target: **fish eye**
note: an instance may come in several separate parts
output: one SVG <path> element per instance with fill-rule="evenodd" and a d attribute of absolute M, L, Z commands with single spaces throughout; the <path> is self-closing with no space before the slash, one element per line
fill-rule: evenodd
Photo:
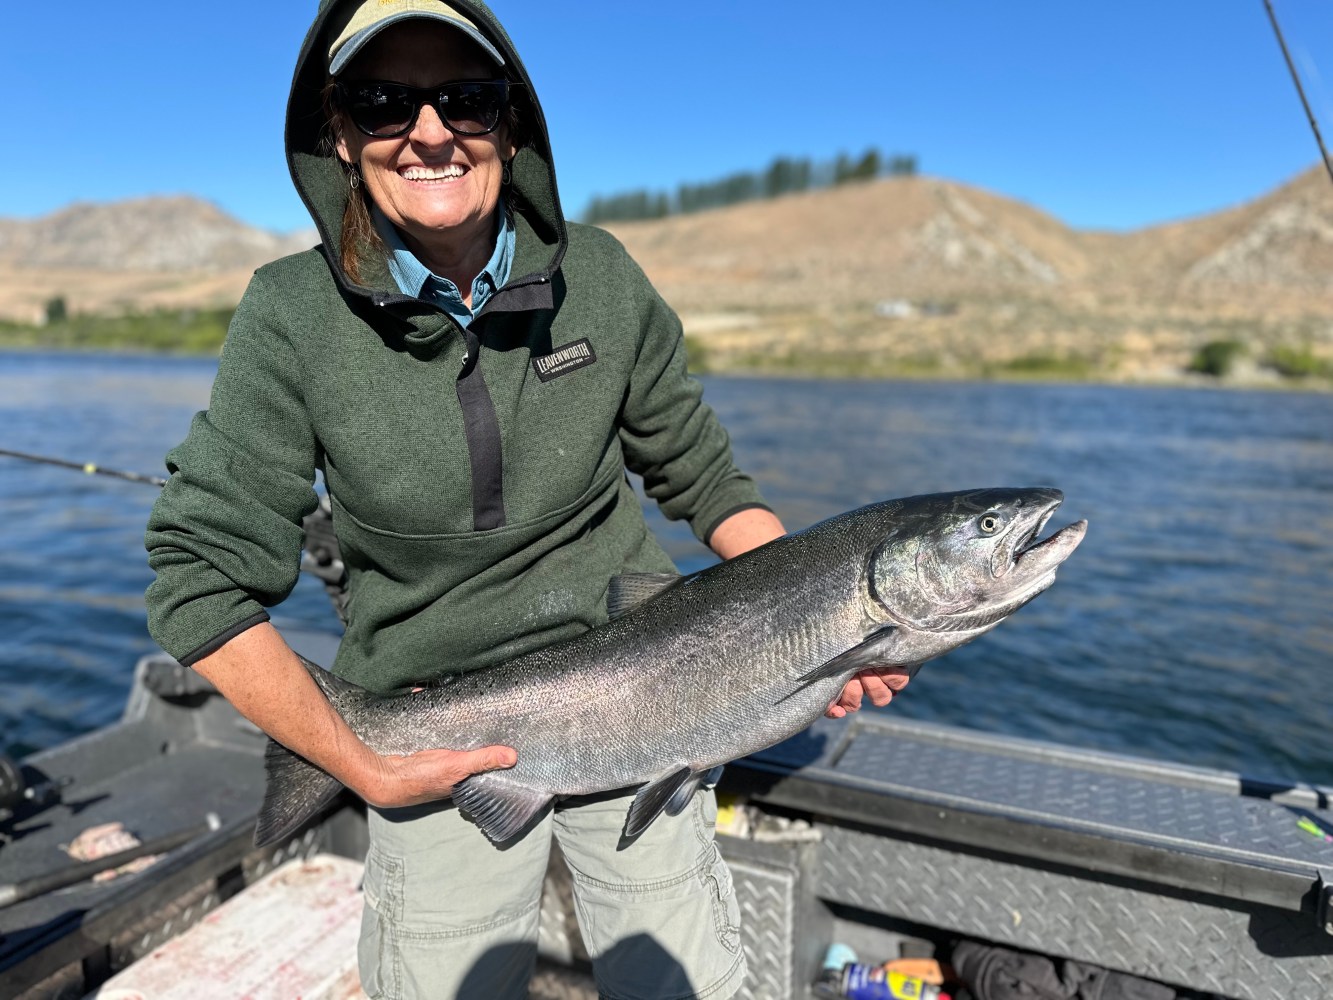
<path fill-rule="evenodd" d="M 978 524 L 982 532 L 986 534 L 994 534 L 1001 526 L 1002 522 L 1000 517 L 994 513 L 987 513 L 980 517 Z"/>

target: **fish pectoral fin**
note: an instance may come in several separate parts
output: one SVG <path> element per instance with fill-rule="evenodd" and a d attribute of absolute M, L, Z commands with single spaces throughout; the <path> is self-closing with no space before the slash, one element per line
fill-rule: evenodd
<path fill-rule="evenodd" d="M 549 792 L 522 785 L 495 774 L 484 773 L 471 776 L 455 786 L 452 795 L 453 801 L 464 812 L 468 814 L 493 842 L 502 843 L 521 833 L 553 798 Z"/>
<path fill-rule="evenodd" d="M 625 828 L 625 835 L 630 838 L 638 836 L 664 811 L 670 812 L 669 808 L 676 800 L 678 794 L 685 795 L 685 802 L 693 792 L 701 775 L 688 767 L 681 768 L 651 781 L 640 788 L 629 810 Z M 682 803 L 676 810 L 676 815 L 683 807 Z"/>
<path fill-rule="evenodd" d="M 896 626 L 888 626 L 873 633 L 862 642 L 797 678 L 798 683 L 806 685 L 822 679 L 835 677 L 843 674 L 852 675 L 862 670 L 892 665 L 890 646 L 896 635 Z"/>
<path fill-rule="evenodd" d="M 681 575 L 673 573 L 635 573 L 615 576 L 609 582 L 607 596 L 607 608 L 608 616 L 613 619 L 656 596 L 684 579 Z"/>

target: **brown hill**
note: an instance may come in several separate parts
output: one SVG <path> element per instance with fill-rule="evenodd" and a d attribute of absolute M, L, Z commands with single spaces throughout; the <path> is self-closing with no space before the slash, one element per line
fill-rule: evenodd
<path fill-rule="evenodd" d="M 1139 266 L 1136 278 L 1144 287 L 1151 287 L 1154 279 L 1169 281 L 1161 291 L 1203 301 L 1229 302 L 1261 296 L 1269 307 L 1301 309 L 1311 305 L 1325 311 L 1333 294 L 1333 187 L 1325 170 L 1321 167 L 1311 170 L 1264 197 L 1237 208 L 1186 222 L 1144 230 L 1126 238 L 1124 250 Z"/>
<path fill-rule="evenodd" d="M 314 231 L 286 237 L 245 225 L 208 202 L 185 196 L 134 199 L 112 204 L 77 203 L 44 218 L 31 221 L 0 220 L 0 263 L 27 269 L 103 269 L 119 271 L 222 271 L 242 267 L 252 267 L 311 245 Z"/>
<path fill-rule="evenodd" d="M 876 372 L 962 374 L 999 367 L 1091 371 L 1114 377 L 1147 378 L 1179 372 L 1204 342 L 1228 338 L 1246 343 L 1255 361 L 1283 349 L 1333 361 L 1333 186 L 1318 167 L 1251 203 L 1218 213 L 1123 234 L 1075 230 L 1027 204 L 961 184 L 933 178 L 891 178 L 650 222 L 608 226 L 627 245 L 716 366 L 848 368 Z M 255 265 L 313 243 L 313 232 L 286 237 L 253 229 L 198 200 L 176 196 L 105 205 L 76 205 L 32 223 L 0 220 L 0 316 L 34 320 L 49 297 L 63 293 L 74 310 L 97 311 L 235 303 Z"/>
<path fill-rule="evenodd" d="M 951 182 L 925 178 L 896 178 L 789 196 L 659 221 L 609 226 L 645 268 L 669 301 L 683 310 L 804 306 L 813 301 L 875 302 L 888 298 L 983 294 L 1006 290 L 1040 291 L 1082 277 L 1091 266 L 1075 232 L 1054 219 L 1026 205 Z"/>
<path fill-rule="evenodd" d="M 234 305 L 255 268 L 282 255 L 305 249 L 318 241 L 314 230 L 284 236 L 248 226 L 207 202 L 187 196 L 143 198 L 108 204 L 76 204 L 37 220 L 0 220 L 0 317 L 30 321 L 41 317 L 46 300 L 61 294 L 74 310 L 90 312 L 114 312 L 129 309 Z"/>
<path fill-rule="evenodd" d="M 960 184 L 929 178 L 894 178 L 660 221 L 612 226 L 708 351 L 710 361 L 723 366 L 797 367 L 901 373 L 965 374 L 997 369 L 1134 378 L 1175 377 L 1211 339 L 1245 343 L 1252 363 L 1284 350 L 1333 365 L 1333 186 L 1319 167 L 1255 202 L 1219 213 L 1124 234 L 1075 230 L 1031 206 Z"/>
<path fill-rule="evenodd" d="M 1333 298 L 1333 187 L 1320 167 L 1251 204 L 1212 215 L 1126 234 L 1079 232 L 1029 205 L 952 182 L 923 178 L 896 178 L 652 222 L 611 226 L 672 300 L 684 308 L 766 304 L 783 305 L 837 297 L 873 301 L 888 296 L 980 295 L 994 292 L 1147 294 L 1164 303 L 1182 296 L 1230 302 L 1261 289 L 1298 297 Z"/>

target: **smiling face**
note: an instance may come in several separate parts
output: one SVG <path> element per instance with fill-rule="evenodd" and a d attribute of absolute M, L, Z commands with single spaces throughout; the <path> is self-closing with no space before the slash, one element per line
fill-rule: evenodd
<path fill-rule="evenodd" d="M 483 264 L 494 248 L 494 212 L 499 198 L 504 163 L 515 151 L 503 125 L 490 135 L 458 137 L 447 128 L 431 104 L 420 108 L 416 123 L 407 134 L 394 138 L 374 138 L 363 135 L 345 118 L 337 123 L 337 152 L 343 160 L 358 166 L 369 195 L 422 261 L 442 274 L 479 255 Z M 411 19 L 391 26 L 377 35 L 341 74 L 343 80 L 383 80 L 422 88 L 457 80 L 498 79 L 503 73 L 462 33 L 437 22 Z"/>

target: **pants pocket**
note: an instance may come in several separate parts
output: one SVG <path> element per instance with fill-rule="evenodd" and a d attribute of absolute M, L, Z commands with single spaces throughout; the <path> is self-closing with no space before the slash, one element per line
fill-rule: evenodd
<path fill-rule="evenodd" d="M 700 869 L 700 877 L 711 897 L 714 931 L 720 944 L 732 955 L 739 951 L 741 942 L 740 925 L 740 910 L 731 873 L 717 848 L 713 844 L 711 861 Z"/>
<path fill-rule="evenodd" d="M 664 879 L 651 879 L 652 872 L 622 873 L 614 883 L 596 880 L 569 862 L 580 928 L 592 960 L 601 996 L 614 1000 L 683 1000 L 687 998 L 731 996 L 745 974 L 741 948 L 740 911 L 729 870 L 715 846 L 696 854 L 694 866 Z M 686 828 L 683 846 L 691 846 Z"/>
<path fill-rule="evenodd" d="M 400 912 L 402 904 L 402 864 L 394 859 L 386 859 L 372 849 L 367 856 L 363 879 L 364 902 L 361 927 L 357 948 L 359 971 L 362 987 L 370 1000 L 396 1000 L 400 993 L 392 918 Z"/>
<path fill-rule="evenodd" d="M 357 948 L 358 964 L 361 985 L 369 1000 L 389 1000 L 384 973 L 392 967 L 385 962 L 385 929 L 378 913 L 367 904 L 363 909 L 360 935 Z"/>

